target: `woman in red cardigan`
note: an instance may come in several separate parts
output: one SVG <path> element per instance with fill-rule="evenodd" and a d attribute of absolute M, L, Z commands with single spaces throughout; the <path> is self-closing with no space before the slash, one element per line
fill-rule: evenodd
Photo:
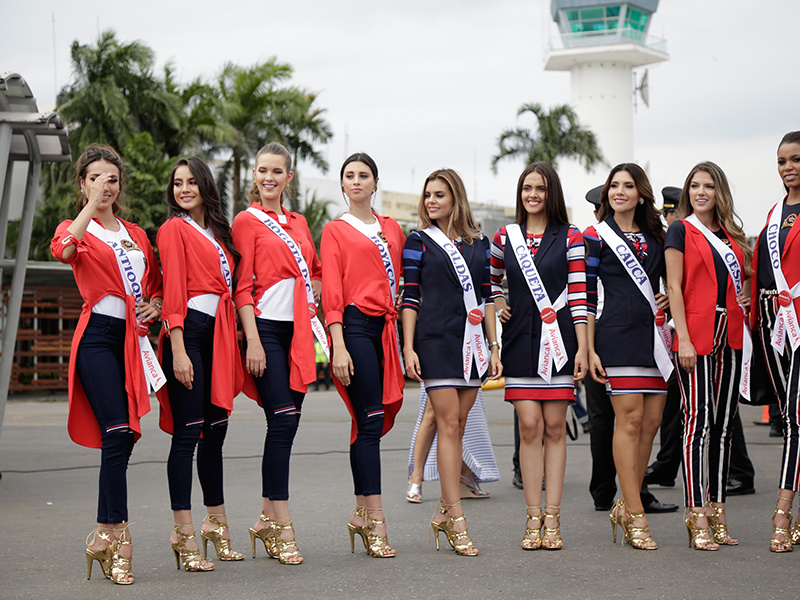
<path fill-rule="evenodd" d="M 69 369 L 69 407 L 68 428 L 71 439 L 80 445 L 101 449 L 97 529 L 90 535 L 86 552 L 89 578 L 93 561 L 98 560 L 106 577 L 118 584 L 131 584 L 134 580 L 131 570 L 132 547 L 127 508 L 127 466 L 135 442 L 141 435 L 140 418 L 150 410 L 149 389 L 158 389 L 165 381 L 147 337 L 148 325 L 161 315 L 161 273 L 146 234 L 138 226 L 116 217 L 123 208 L 119 201 L 124 172 L 122 160 L 110 147 L 88 146 L 76 163 L 78 217 L 60 223 L 51 244 L 51 251 L 56 259 L 71 266 L 84 303 L 72 342 Z"/>
<path fill-rule="evenodd" d="M 219 560 L 242 560 L 244 555 L 231 549 L 224 503 L 222 450 L 234 397 L 241 391 L 243 378 L 236 336 L 236 318 L 232 298 L 233 276 L 239 255 L 233 246 L 228 220 L 223 214 L 218 190 L 209 167 L 199 158 L 189 157 L 176 161 L 167 189 L 168 219 L 160 229 L 157 240 L 164 274 L 164 300 L 159 351 L 168 384 L 157 393 L 161 407 L 160 426 L 173 436 L 167 466 L 170 497 L 175 525 L 170 541 L 178 565 L 179 557 L 186 571 L 211 571 L 215 566 L 199 555 L 191 513 L 192 465 L 197 446 L 197 469 L 207 512 L 200 534 L 205 556 L 208 541 L 213 542 Z"/>
<path fill-rule="evenodd" d="M 235 217 L 232 229 L 234 242 L 242 257 L 238 268 L 235 301 L 243 327 L 246 344 L 244 392 L 262 406 L 268 423 L 262 465 L 262 508 L 260 517 L 250 531 L 252 551 L 255 556 L 255 538 L 261 539 L 268 553 L 284 564 L 298 565 L 304 560 L 297 547 L 288 505 L 289 463 L 293 441 L 299 424 L 301 410 L 308 384 L 316 380 L 314 336 L 325 340 L 323 329 L 315 313 L 320 293 L 321 267 L 307 223 L 302 215 L 286 210 L 281 203 L 285 189 L 293 177 L 290 154 L 281 144 L 270 143 L 259 150 L 253 171 L 254 183 L 249 193 L 250 207 Z"/>
<path fill-rule="evenodd" d="M 348 526 L 353 552 L 355 534 L 360 535 L 368 554 L 373 557 L 392 557 L 396 552 L 389 546 L 381 500 L 380 437 L 391 429 L 402 402 L 404 381 L 399 353 L 399 340 L 396 329 L 398 286 L 402 271 L 401 255 L 404 239 L 403 232 L 394 220 L 379 215 L 372 210 L 371 200 L 377 188 L 378 170 L 372 158 L 361 152 L 346 158 L 340 173 L 341 188 L 349 203 L 348 212 L 327 224 L 323 231 L 321 246 L 323 270 L 324 310 L 332 341 L 331 367 L 337 389 L 344 400 L 352 417 L 350 461 L 357 504 Z"/>
<path fill-rule="evenodd" d="M 713 162 L 702 162 L 693 168 L 685 181 L 678 208 L 679 219 L 670 226 L 665 241 L 665 254 L 670 305 L 675 326 L 674 355 L 681 390 L 684 428 L 682 453 L 687 527 L 690 546 L 698 550 L 718 550 L 720 545 L 735 545 L 739 542 L 728 534 L 725 506 L 733 420 L 737 410 L 739 392 L 747 393 L 745 382 L 749 364 L 749 331 L 745 323 L 745 312 L 749 306 L 749 283 L 746 279 L 752 253 L 734 210 L 732 195 L 724 172 Z"/>

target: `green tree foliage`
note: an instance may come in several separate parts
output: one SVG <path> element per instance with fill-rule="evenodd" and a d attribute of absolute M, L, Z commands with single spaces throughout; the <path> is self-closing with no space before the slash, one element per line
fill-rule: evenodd
<path fill-rule="evenodd" d="M 528 113 L 533 114 L 537 121 L 537 129 L 533 131 L 520 127 L 504 130 L 498 138 L 498 153 L 491 158 L 491 169 L 497 174 L 497 163 L 506 158 L 517 159 L 522 158 L 527 164 L 542 161 L 557 169 L 557 160 L 562 157 L 576 159 L 588 173 L 595 166 L 604 162 L 595 134 L 581 125 L 573 109 L 567 105 L 558 105 L 548 112 L 538 103 L 529 103 L 521 106 L 518 112 L 518 117 Z"/>
<path fill-rule="evenodd" d="M 330 200 L 318 198 L 315 191 L 310 195 L 306 192 L 303 205 L 299 211 L 305 218 L 308 224 L 315 245 L 319 252 L 322 231 L 325 225 L 331 218 L 328 211 L 329 206 L 334 203 Z"/>

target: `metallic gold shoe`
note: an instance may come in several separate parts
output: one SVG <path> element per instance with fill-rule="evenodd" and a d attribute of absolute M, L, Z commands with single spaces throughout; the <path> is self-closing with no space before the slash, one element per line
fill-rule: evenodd
<path fill-rule="evenodd" d="M 181 561 L 183 564 L 184 570 L 188 572 L 211 571 L 215 568 L 213 564 L 205 560 L 198 550 L 190 550 L 186 548 L 186 542 L 195 538 L 194 529 L 191 534 L 186 534 L 180 531 L 180 527 L 194 527 L 190 524 L 181 525 L 176 523 L 174 530 L 182 539 L 178 542 L 169 542 L 174 553 L 176 562 L 176 568 L 180 570 Z"/>
<path fill-rule="evenodd" d="M 773 517 L 773 524 L 772 533 L 770 541 L 770 551 L 778 553 L 787 552 L 792 552 L 794 540 L 793 535 L 796 529 L 800 532 L 796 522 L 795 526 L 790 529 L 792 519 L 791 506 L 793 499 L 783 497 L 778 494 L 778 501 L 783 501 L 789 503 L 789 510 L 784 510 L 776 507 Z M 787 527 L 779 527 L 774 524 L 774 518 L 779 515 L 787 516 L 788 522 Z M 782 535 L 782 539 L 776 537 Z"/>
<path fill-rule="evenodd" d="M 656 550 L 657 546 L 650 534 L 648 525 L 640 526 L 635 526 L 633 523 L 635 519 L 646 519 L 645 513 L 630 513 L 626 508 L 624 513 L 621 518 L 620 523 L 623 531 L 624 539 L 630 546 L 636 549 L 649 550 Z"/>
<path fill-rule="evenodd" d="M 434 520 L 431 521 L 431 527 L 435 537 L 437 552 L 439 549 L 439 532 L 444 532 L 451 546 L 457 554 L 465 556 L 477 556 L 479 552 L 470 537 L 468 531 L 465 526 L 464 532 L 455 530 L 455 523 L 459 522 L 466 521 L 463 514 L 457 517 L 448 516 L 447 520 L 439 522 Z M 439 502 L 441 506 L 440 510 L 441 514 L 448 514 L 450 509 L 460 505 L 460 501 L 449 505 L 444 503 L 440 497 Z"/>
<path fill-rule="evenodd" d="M 537 550 L 542 547 L 541 530 L 543 524 L 543 520 L 540 506 L 527 506 L 526 517 L 527 517 L 525 534 L 521 544 L 522 550 Z M 532 521 L 536 525 L 535 529 L 526 526 L 528 521 Z M 530 510 L 535 509 L 539 511 L 537 514 L 532 514 Z"/>
<path fill-rule="evenodd" d="M 244 556 L 242 553 L 232 550 L 230 540 L 224 537 L 224 533 L 228 528 L 228 524 L 220 521 L 221 518 L 226 518 L 226 514 L 209 514 L 204 517 L 203 521 L 214 525 L 215 529 L 208 531 L 201 531 L 200 535 L 202 543 L 203 556 L 207 559 L 207 544 L 210 540 L 215 548 L 219 560 L 228 561 L 236 561 L 243 560 Z"/>
<path fill-rule="evenodd" d="M 253 558 L 255 558 L 255 542 L 256 538 L 260 539 L 264 544 L 265 549 L 268 555 L 272 558 L 278 558 L 273 543 L 273 537 L 276 530 L 274 523 L 267 515 L 261 514 L 259 518 L 260 521 L 267 524 L 264 528 L 257 530 L 253 528 L 249 528 Z"/>
<path fill-rule="evenodd" d="M 796 521 L 792 527 L 790 537 L 791 535 L 791 540 L 793 545 L 800 544 L 800 521 Z"/>
<path fill-rule="evenodd" d="M 368 555 L 379 558 L 390 558 L 396 556 L 396 551 L 388 544 L 388 535 L 380 536 L 375 533 L 375 525 L 386 525 L 385 519 L 374 519 L 368 514 L 371 512 L 382 512 L 382 507 L 372 508 L 374 507 L 366 507 L 366 521 L 367 539 L 365 543 Z M 364 539 L 362 534 L 362 540 Z"/>
<path fill-rule="evenodd" d="M 347 523 L 351 544 L 351 553 L 354 553 L 354 539 L 355 535 L 359 535 L 361 538 L 365 548 L 369 552 L 368 542 L 367 541 L 368 537 L 367 526 L 366 506 L 362 507 L 356 506 L 354 510 L 351 513 L 352 515 L 364 518 L 364 525 L 356 526 L 349 522 Z"/>
<path fill-rule="evenodd" d="M 122 546 L 132 546 L 131 542 L 127 535 L 129 523 L 125 523 L 123 527 L 119 529 L 112 529 L 115 539 L 111 547 L 112 551 L 111 561 L 108 572 L 108 578 L 116 584 L 127 585 L 134 583 L 134 579 L 131 571 L 132 557 L 121 557 L 120 550 Z"/>
<path fill-rule="evenodd" d="M 549 505 L 545 504 L 544 516 L 544 520 L 549 519 L 556 519 L 556 528 L 543 527 L 542 546 L 545 550 L 559 550 L 563 548 L 563 540 L 560 534 L 560 506 Z"/>
<path fill-rule="evenodd" d="M 87 536 L 86 541 L 87 546 L 86 550 L 87 564 L 87 580 L 91 580 L 91 572 L 94 560 L 99 562 L 105 577 L 109 579 L 109 573 L 113 551 L 112 548 L 114 540 L 111 530 L 101 530 L 97 528 Z M 91 542 L 91 540 L 96 537 L 109 543 L 103 550 L 93 551 L 88 548 Z"/>
<path fill-rule="evenodd" d="M 287 524 L 283 524 L 273 521 L 274 526 L 276 528 L 271 538 L 277 557 L 281 564 L 298 565 L 302 563 L 304 559 L 300 554 L 295 540 L 285 541 L 280 536 L 282 530 L 293 530 L 293 525 L 291 521 Z"/>
<path fill-rule="evenodd" d="M 713 511 L 711 515 L 707 513 L 707 518 L 710 529 L 717 544 L 724 545 L 739 545 L 738 539 L 732 538 L 729 534 L 726 523 L 721 523 L 721 517 L 726 514 L 724 504 L 715 502 L 707 501 L 705 507 Z"/>
<path fill-rule="evenodd" d="M 698 518 L 705 515 L 702 513 L 688 509 L 684 521 L 687 528 L 688 535 L 689 547 L 697 550 L 714 551 L 719 550 L 719 545 L 714 540 L 709 529 L 700 527 L 696 525 Z"/>
<path fill-rule="evenodd" d="M 623 498 L 619 498 L 612 508 L 609 518 L 611 523 L 612 531 L 612 539 L 613 543 L 616 543 L 616 537 L 617 525 L 623 529 L 623 537 L 624 533 L 623 518 L 626 512 L 626 509 Z"/>

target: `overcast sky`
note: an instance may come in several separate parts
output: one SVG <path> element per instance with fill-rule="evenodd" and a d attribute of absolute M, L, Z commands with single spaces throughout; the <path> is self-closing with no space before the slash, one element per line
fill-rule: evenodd
<path fill-rule="evenodd" d="M 275 56 L 295 67 L 293 83 L 319 93 L 318 104 L 323 107 L 336 135 L 325 151 L 334 178 L 346 154 L 365 150 L 377 160 L 383 189 L 418 193 L 425 176 L 436 167 L 449 166 L 461 172 L 472 200 L 512 205 L 517 177 L 524 164 L 508 162 L 495 177 L 488 168 L 498 134 L 505 128 L 532 123 L 516 119 L 516 109 L 525 102 L 540 102 L 546 107 L 570 102 L 569 73 L 544 71 L 544 57 L 551 38 L 558 35 L 547 0 L 406 0 L 402 2 L 306 0 L 215 2 L 204 0 L 187 3 L 141 0 L 135 3 L 43 0 L 28 2 L 0 0 L 4 28 L 0 41 L 0 70 L 21 73 L 42 105 L 53 104 L 56 90 L 70 81 L 69 46 L 73 41 L 94 44 L 99 31 L 112 27 L 122 41 L 141 40 L 155 51 L 159 68 L 171 60 L 181 81 L 216 75 L 226 60 L 245 66 Z M 654 188 L 681 184 L 691 167 L 701 160 L 714 160 L 727 172 L 733 187 L 737 209 L 750 235 L 762 227 L 768 208 L 783 196 L 776 168 L 776 147 L 783 133 L 800 128 L 797 30 L 800 23 L 800 3 L 796 0 L 661 0 L 649 33 L 666 39 L 670 60 L 650 67 L 650 108 L 640 105 L 634 120 L 636 161 L 646 167 Z M 563 162 L 560 169 L 575 222 L 582 227 L 592 222 L 583 190 L 569 183 L 572 166 Z M 300 164 L 305 175 L 318 176 L 312 168 Z"/>

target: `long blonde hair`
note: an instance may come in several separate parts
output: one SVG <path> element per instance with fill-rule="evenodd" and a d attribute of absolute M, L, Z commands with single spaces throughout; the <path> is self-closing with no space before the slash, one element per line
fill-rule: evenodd
<path fill-rule="evenodd" d="M 728 234 L 740 247 L 744 256 L 744 270 L 746 275 L 751 273 L 750 265 L 752 258 L 752 250 L 749 245 L 742 227 L 742 222 L 734 209 L 733 199 L 729 184 L 724 172 L 718 165 L 710 161 L 706 161 L 696 164 L 686 178 L 681 194 L 677 211 L 679 219 L 684 219 L 694 212 L 689 197 L 689 191 L 692 179 L 700 171 L 708 173 L 714 182 L 715 192 L 715 217 L 722 227 Z"/>
<path fill-rule="evenodd" d="M 448 227 L 449 231 L 461 237 L 463 242 L 470 244 L 476 239 L 480 239 L 482 234 L 476 223 L 468 201 L 464 184 L 459 175 L 452 169 L 445 168 L 436 170 L 426 178 L 418 207 L 418 216 L 421 230 L 433 224 L 425 206 L 425 191 L 429 182 L 439 179 L 446 183 L 453 197 L 453 208 L 449 216 Z"/>

